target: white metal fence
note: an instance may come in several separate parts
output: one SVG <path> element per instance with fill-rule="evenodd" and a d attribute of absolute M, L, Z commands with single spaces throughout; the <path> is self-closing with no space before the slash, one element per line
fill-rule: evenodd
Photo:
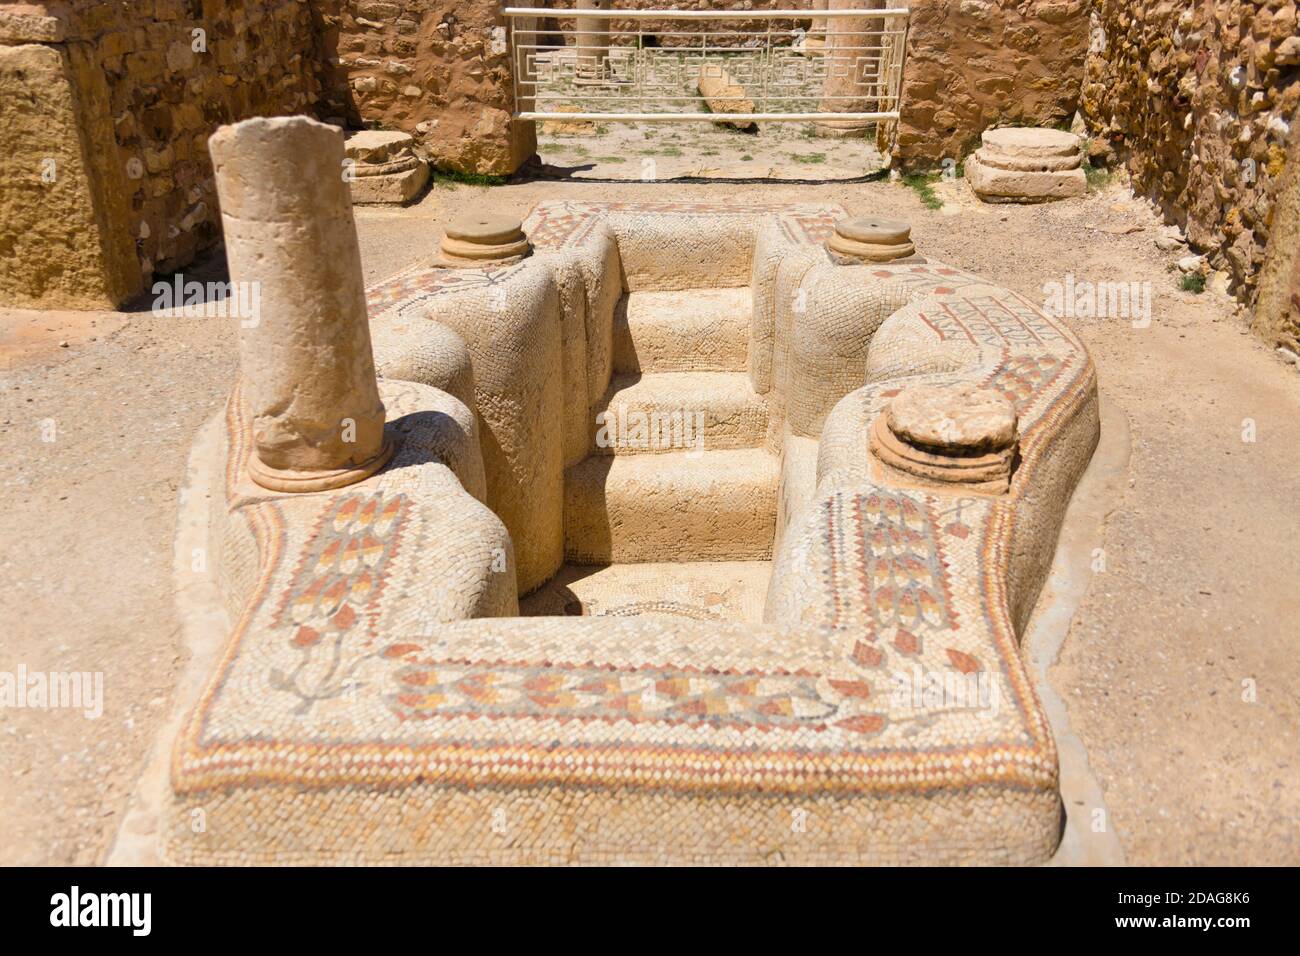
<path fill-rule="evenodd" d="M 909 11 L 884 5 L 893 0 L 862 0 L 877 8 L 846 10 L 660 10 L 504 8 L 509 21 L 517 117 L 525 120 L 679 122 L 819 122 L 842 126 L 898 121 Z M 543 29 L 542 18 L 558 21 L 561 29 Z M 709 96 L 700 91 L 701 81 L 708 81 Z"/>

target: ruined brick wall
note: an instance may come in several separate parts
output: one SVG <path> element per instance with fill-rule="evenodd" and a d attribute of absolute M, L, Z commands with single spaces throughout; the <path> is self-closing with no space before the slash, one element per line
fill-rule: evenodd
<path fill-rule="evenodd" d="M 307 0 L 73 0 L 58 3 L 0 4 L 0 13 L 35 23 L 46 17 L 60 25 L 61 45 L 88 63 L 82 82 L 91 74 L 107 88 L 107 102 L 93 109 L 107 114 L 104 138 L 91 145 L 97 159 L 128 194 L 124 223 L 116 213 L 110 228 L 125 232 L 134 246 L 141 276 L 178 269 L 219 240 L 220 228 L 207 139 L 219 125 L 254 116 L 314 112 L 318 88 L 317 41 Z M 82 128 L 98 127 L 104 116 L 83 114 Z"/>
<path fill-rule="evenodd" d="M 218 126 L 250 117 L 312 112 L 317 90 L 315 44 L 309 9 L 304 0 L 135 0 L 131 2 L 78 2 L 78 34 L 94 46 L 107 80 L 119 159 L 128 174 L 132 216 L 129 228 L 134 235 L 143 272 L 169 272 L 189 262 L 219 238 L 219 220 L 207 140 Z"/>
<path fill-rule="evenodd" d="M 808 17 L 797 21 L 739 20 L 656 20 L 611 18 L 611 27 L 616 33 L 629 34 L 639 31 L 649 39 L 648 45 L 666 46 L 689 44 L 691 39 L 683 36 L 669 37 L 662 34 L 683 34 L 764 32 L 770 22 L 774 29 L 789 31 L 798 26 L 807 29 L 815 12 L 813 8 L 818 4 L 812 0 L 675 0 L 669 3 L 664 0 L 615 0 L 615 5 L 621 9 L 642 10 L 670 8 L 680 10 L 710 10 L 724 8 L 744 10 L 808 10 Z M 575 21 L 552 16 L 546 26 L 556 30 L 556 41 L 572 45 L 572 35 L 566 36 Z M 725 46 L 744 46 L 747 40 L 743 36 L 709 38 L 712 45 Z M 558 12 L 578 6 L 576 0 L 547 0 L 545 7 Z M 634 45 L 635 37 L 622 36 L 614 39 L 614 43 L 621 45 Z"/>
<path fill-rule="evenodd" d="M 1286 147 L 1300 98 L 1300 41 L 1295 0 L 1124 0 L 1096 0 L 1083 100 L 1085 115 L 1100 152 L 1110 151 L 1129 171 L 1135 191 L 1156 201 L 1170 219 L 1185 227 L 1190 243 L 1230 274 L 1234 293 L 1245 302 L 1252 299 L 1271 230 L 1275 196 L 1286 162 Z"/>
<path fill-rule="evenodd" d="M 902 116 L 894 149 L 896 165 L 904 169 L 936 168 L 946 159 L 960 160 L 979 144 L 979 134 L 986 128 L 1005 125 L 1068 126 L 1077 110 L 1088 38 L 1088 14 L 1085 0 L 910 0 L 904 4 L 912 13 L 903 91 Z"/>
<path fill-rule="evenodd" d="M 532 124 L 513 123 L 514 98 L 508 50 L 504 44 L 505 19 L 499 15 L 499 0 L 314 0 L 323 51 L 325 100 L 321 116 L 343 119 L 352 127 L 395 129 L 414 135 L 420 151 L 438 166 L 468 172 L 508 174 L 536 152 Z"/>

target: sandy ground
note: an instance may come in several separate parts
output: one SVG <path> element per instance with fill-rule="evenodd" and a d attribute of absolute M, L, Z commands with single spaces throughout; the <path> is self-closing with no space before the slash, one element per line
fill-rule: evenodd
<path fill-rule="evenodd" d="M 767 180 L 783 182 L 850 180 L 881 170 L 882 158 L 871 138 L 847 138 L 824 134 L 815 124 L 765 123 L 742 130 L 723 124 L 677 124 L 568 122 L 543 124 L 537 145 L 543 175 L 551 178 L 638 181 L 669 180 L 682 177 Z"/>
<path fill-rule="evenodd" d="M 1228 298 L 1179 292 L 1168 265 L 1181 253 L 1156 250 L 1157 221 L 1118 185 L 1078 202 L 1028 208 L 981 206 L 958 181 L 937 186 L 945 207 L 927 210 L 910 189 L 888 182 L 813 185 L 533 182 L 494 188 L 436 188 L 412 209 L 357 213 L 367 281 L 374 281 L 430 256 L 440 238 L 440 223 L 465 210 L 525 211 L 539 198 L 706 199 L 840 202 L 851 211 L 909 218 L 920 251 L 976 271 L 1038 300 L 1049 280 L 1150 282 L 1152 323 L 1141 329 L 1124 318 L 1075 322 L 1095 353 L 1104 392 L 1129 418 L 1133 439 L 1129 482 L 1108 521 L 1104 554 L 1052 676 L 1105 790 L 1111 824 L 1132 863 L 1300 863 L 1299 654 L 1300 374 L 1250 335 Z M 170 588 L 177 487 L 193 434 L 224 398 L 235 369 L 235 329 L 227 321 L 153 315 L 146 304 L 129 313 L 0 313 L 0 444 L 5 454 L 0 526 L 0 671 L 101 671 L 105 676 L 104 716 L 92 721 L 71 710 L 0 710 L 0 864 L 94 863 L 103 859 L 159 723 L 169 709 L 181 654 Z"/>

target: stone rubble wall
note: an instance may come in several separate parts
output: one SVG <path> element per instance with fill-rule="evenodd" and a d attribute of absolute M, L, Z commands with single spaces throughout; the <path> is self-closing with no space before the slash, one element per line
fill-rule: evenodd
<path fill-rule="evenodd" d="M 127 194 L 124 223 L 115 214 L 106 227 L 125 231 L 134 245 L 140 274 L 146 283 L 152 274 L 179 270 L 221 238 L 207 139 L 219 125 L 254 116 L 313 112 L 318 90 L 316 40 L 307 0 L 124 0 L 120 2 L 74 1 L 67 3 L 5 4 L 0 9 L 14 30 L 18 23 L 58 22 L 58 45 L 86 62 L 77 84 L 83 88 L 103 82 L 108 99 L 103 104 L 87 100 L 80 113 L 83 130 L 98 129 L 105 114 L 108 122 L 89 149 L 110 179 Z M 104 304 L 122 304 L 120 294 Z"/>
<path fill-rule="evenodd" d="M 514 94 L 510 61 L 499 0 L 311 0 L 318 22 L 323 57 L 322 78 L 325 89 L 322 118 L 345 120 L 350 127 L 396 129 L 415 136 L 418 151 L 437 166 L 464 172 L 501 175 L 512 173 L 536 151 L 532 124 L 513 122 Z"/>
<path fill-rule="evenodd" d="M 1088 35 L 1088 14 L 1083 0 L 895 0 L 888 6 L 906 6 L 911 12 L 908 51 L 904 72 L 901 118 L 893 151 L 895 165 L 905 170 L 938 168 L 947 160 L 958 162 L 979 145 L 980 133 L 993 126 L 1022 125 L 1068 128 L 1077 109 Z"/>
<path fill-rule="evenodd" d="M 680 10 L 710 10 L 728 7 L 743 10 L 808 10 L 808 17 L 797 21 L 711 20 L 652 20 L 611 18 L 610 25 L 616 35 L 612 40 L 614 45 L 635 45 L 635 37 L 618 35 L 639 32 L 652 39 L 649 44 L 663 47 L 689 45 L 689 38 L 664 36 L 671 33 L 697 34 L 702 32 L 738 34 L 764 30 L 770 21 L 775 29 L 790 30 L 795 26 L 809 29 L 816 5 L 808 0 L 735 0 L 726 3 L 715 0 L 679 0 L 669 3 L 664 0 L 616 0 L 615 5 L 621 9 L 642 10 L 670 8 Z M 542 29 L 555 30 L 554 39 L 567 45 L 574 45 L 570 32 L 575 21 L 552 16 L 543 21 Z M 748 38 L 737 36 L 710 37 L 709 44 L 721 47 L 743 47 Z M 544 5 L 550 10 L 557 11 L 572 9 L 576 6 L 575 0 L 551 0 Z"/>
<path fill-rule="evenodd" d="M 1300 99 L 1300 41 L 1295 0 L 1163 0 L 1142 3 L 1096 0 L 1083 94 L 1083 110 L 1094 139 L 1092 150 L 1098 161 L 1112 157 L 1129 171 L 1135 192 L 1155 201 L 1170 220 L 1182 226 L 1192 247 L 1208 255 L 1212 267 L 1229 272 L 1232 292 L 1243 302 L 1252 302 L 1274 222 L 1274 206 Z"/>
<path fill-rule="evenodd" d="M 1300 355 L 1300 136 L 1293 132 L 1290 138 L 1287 165 L 1279 186 L 1265 259 L 1260 275 L 1252 323 L 1253 330 L 1264 339 L 1290 351 L 1294 355 Z"/>

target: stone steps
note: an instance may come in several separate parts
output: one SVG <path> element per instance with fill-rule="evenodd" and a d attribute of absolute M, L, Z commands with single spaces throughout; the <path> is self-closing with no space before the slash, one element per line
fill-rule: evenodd
<path fill-rule="evenodd" d="M 617 374 L 686 371 L 745 371 L 747 363 L 749 330 L 752 312 L 752 291 L 745 287 L 678 291 L 647 291 L 630 293 L 621 300 L 614 319 L 614 369 Z"/>
<path fill-rule="evenodd" d="M 593 456 L 567 470 L 565 477 L 565 552 L 567 561 L 577 564 L 710 561 L 770 559 L 774 535 L 779 468 L 777 458 L 758 448 L 691 453 L 678 452 L 655 455 Z"/>
<path fill-rule="evenodd" d="M 593 455 L 602 457 L 677 452 L 690 449 L 708 451 L 756 447 L 763 442 L 767 426 L 767 407 L 764 399 L 753 391 L 747 372 L 666 372 L 653 374 L 616 376 L 595 412 L 591 424 Z"/>

